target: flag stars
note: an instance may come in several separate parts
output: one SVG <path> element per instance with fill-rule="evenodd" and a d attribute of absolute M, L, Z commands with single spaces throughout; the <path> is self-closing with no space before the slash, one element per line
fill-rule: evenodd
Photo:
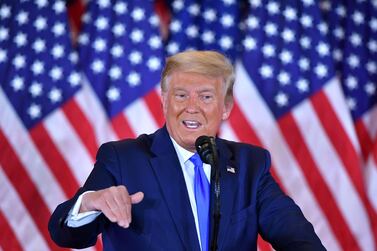
<path fill-rule="evenodd" d="M 72 72 L 68 77 L 68 81 L 71 85 L 73 87 L 79 86 L 80 84 L 80 74 L 76 72 Z"/>
<path fill-rule="evenodd" d="M 172 31 L 177 33 L 178 32 L 181 30 L 181 22 L 177 20 L 175 20 L 171 23 L 170 28 Z"/>
<path fill-rule="evenodd" d="M 305 93 L 309 91 L 309 82 L 305 79 L 299 79 L 297 82 L 296 86 L 300 93 Z"/>
<path fill-rule="evenodd" d="M 138 51 L 132 51 L 129 55 L 128 59 L 129 59 L 132 65 L 140 64 L 142 60 L 142 54 Z"/>
<path fill-rule="evenodd" d="M 257 18 L 253 16 L 249 16 L 246 21 L 247 27 L 250 29 L 255 29 L 259 27 L 259 22 Z"/>
<path fill-rule="evenodd" d="M 116 101 L 120 99 L 120 92 L 118 88 L 114 87 L 111 87 L 107 90 L 106 94 L 107 98 L 111 101 Z"/>
<path fill-rule="evenodd" d="M 139 29 L 135 29 L 131 32 L 130 36 L 131 40 L 135 43 L 139 43 L 143 40 L 144 36 L 144 33 Z"/>
<path fill-rule="evenodd" d="M 315 74 L 319 77 L 317 78 L 325 78 L 323 77 L 327 76 L 328 70 L 326 66 L 322 64 L 318 64 L 314 69 Z"/>
<path fill-rule="evenodd" d="M 69 61 L 73 64 L 76 64 L 78 61 L 78 53 L 74 51 L 70 53 L 68 57 Z"/>
<path fill-rule="evenodd" d="M 254 50 L 256 47 L 256 43 L 255 39 L 249 36 L 248 36 L 244 39 L 243 44 L 244 46 L 247 51 Z"/>
<path fill-rule="evenodd" d="M 38 75 L 43 73 L 44 71 L 44 65 L 42 61 L 38 60 L 36 60 L 31 66 L 31 71 L 35 74 L 33 75 Z"/>
<path fill-rule="evenodd" d="M 53 6 L 53 8 L 55 12 L 55 13 L 59 14 L 64 12 L 66 8 L 65 5 L 66 4 L 62 1 L 59 0 L 55 2 Z"/>
<path fill-rule="evenodd" d="M 300 43 L 301 47 L 305 49 L 309 49 L 311 45 L 311 39 L 309 37 L 303 36 L 305 37 L 300 38 Z"/>
<path fill-rule="evenodd" d="M 172 5 L 174 10 L 177 11 L 179 11 L 183 9 L 184 5 L 183 1 L 181 0 L 175 0 Z"/>
<path fill-rule="evenodd" d="M 104 68 L 104 64 L 101 60 L 97 59 L 96 60 L 95 59 L 91 65 L 91 68 L 93 72 L 98 74 L 99 73 L 103 72 Z"/>
<path fill-rule="evenodd" d="M 39 38 L 37 39 L 36 39 L 32 46 L 33 50 L 37 53 L 43 52 L 45 49 L 46 48 L 45 41 Z"/>
<path fill-rule="evenodd" d="M 317 27 L 320 32 L 325 35 L 328 33 L 328 28 L 327 24 L 323 23 L 325 22 L 320 22 Z"/>
<path fill-rule="evenodd" d="M 201 39 L 205 42 L 203 43 L 209 44 L 213 43 L 215 39 L 215 36 L 213 32 L 211 31 L 207 31 L 209 30 L 205 31 L 204 31 L 201 37 Z"/>
<path fill-rule="evenodd" d="M 283 30 L 282 34 L 281 34 L 284 41 L 288 43 L 291 42 L 293 42 L 295 38 L 294 32 L 290 29 L 287 29 L 287 28 Z"/>
<path fill-rule="evenodd" d="M 293 57 L 291 52 L 287 50 L 283 50 L 280 54 L 280 60 L 285 64 L 291 63 L 292 61 L 292 59 Z"/>
<path fill-rule="evenodd" d="M 365 83 L 364 90 L 369 96 L 375 95 L 373 94 L 376 94 L 376 85 L 374 83 L 370 82 L 369 81 L 366 85 Z"/>
<path fill-rule="evenodd" d="M 233 43 L 233 39 L 232 41 L 231 37 L 227 36 L 222 36 L 219 41 L 219 45 L 220 45 L 222 49 L 227 50 L 231 48 Z"/>
<path fill-rule="evenodd" d="M 40 31 L 45 29 L 47 27 L 47 23 L 46 18 L 42 17 L 39 16 L 35 21 L 34 24 L 34 28 L 35 26 L 36 30 Z"/>
<path fill-rule="evenodd" d="M 79 35 L 78 39 L 78 43 L 82 45 L 87 45 L 89 42 L 89 37 L 87 33 L 83 33 Z"/>
<path fill-rule="evenodd" d="M 98 0 L 97 3 L 98 4 L 100 8 L 106 8 L 110 6 L 110 1 L 108 0 Z"/>
<path fill-rule="evenodd" d="M 268 12 L 272 15 L 274 15 L 278 13 L 279 13 L 279 4 L 276 2 L 269 2 L 266 7 Z"/>
<path fill-rule="evenodd" d="M 297 13 L 296 12 L 293 8 L 289 7 L 288 7 L 284 10 L 283 15 L 285 16 L 286 20 L 290 21 L 294 21 L 297 17 Z"/>
<path fill-rule="evenodd" d="M 24 80 L 23 78 L 19 76 L 15 76 L 11 81 L 11 85 L 14 91 L 16 92 L 24 89 Z"/>
<path fill-rule="evenodd" d="M 7 54 L 5 50 L 2 50 L 0 47 L 0 63 L 2 63 L 6 61 L 7 59 Z"/>
<path fill-rule="evenodd" d="M 216 12 L 212 9 L 208 9 L 204 11 L 203 15 L 204 19 L 208 22 L 212 22 L 215 21 L 216 17 Z"/>
<path fill-rule="evenodd" d="M 265 31 L 267 35 L 272 36 L 277 34 L 277 28 L 275 24 L 270 22 L 269 22 L 265 25 L 264 30 Z"/>
<path fill-rule="evenodd" d="M 370 40 L 367 45 L 369 50 L 372 52 L 376 53 L 377 51 L 377 44 L 376 40 Z"/>
<path fill-rule="evenodd" d="M 373 30 L 375 33 L 377 30 L 377 18 L 372 18 L 369 23 L 369 25 L 372 31 Z"/>
<path fill-rule="evenodd" d="M 259 72 L 263 78 L 271 78 L 273 73 L 273 70 L 271 66 L 269 65 L 268 65 L 265 64 L 261 66 L 259 70 Z"/>
<path fill-rule="evenodd" d="M 149 18 L 149 22 L 152 26 L 157 27 L 160 23 L 160 21 L 157 15 L 153 15 Z"/>
<path fill-rule="evenodd" d="M 59 22 L 57 22 L 57 24 L 56 22 L 52 28 L 52 33 L 53 31 L 54 35 L 58 37 L 59 36 L 63 35 L 65 32 L 65 27 L 63 23 Z"/>
<path fill-rule="evenodd" d="M 98 52 L 102 52 L 105 51 L 106 47 L 107 47 L 106 42 L 105 40 L 101 38 L 97 38 L 97 40 L 96 38 L 93 44 L 93 48 Z"/>
<path fill-rule="evenodd" d="M 121 15 L 126 13 L 127 9 L 127 4 L 123 2 L 119 1 L 114 5 L 113 9 L 117 14 Z"/>
<path fill-rule="evenodd" d="M 50 70 L 49 75 L 54 81 L 60 80 L 62 78 L 63 74 L 62 68 L 60 67 L 55 66 Z"/>
<path fill-rule="evenodd" d="M 112 80 L 116 80 L 120 79 L 120 78 L 122 75 L 122 71 L 120 67 L 118 66 L 112 66 L 109 71 L 109 75 Z"/>
<path fill-rule="evenodd" d="M 4 41 L 4 40 L 8 39 L 9 35 L 9 33 L 8 29 L 7 29 L 4 27 L 0 27 L 0 41 Z"/>
<path fill-rule="evenodd" d="M 123 54 L 124 52 L 122 46 L 118 45 L 120 44 L 115 44 L 111 49 L 110 51 L 111 55 L 115 58 L 120 58 Z"/>
<path fill-rule="evenodd" d="M 35 104 L 33 102 L 27 110 L 27 114 L 28 113 L 31 119 L 36 119 L 40 117 L 41 115 L 41 107 L 42 106 L 38 105 Z"/>
<path fill-rule="evenodd" d="M 17 55 L 16 55 L 12 62 L 14 66 L 16 69 L 20 69 L 24 67 L 25 67 L 26 59 L 25 61 L 25 56 L 23 56 L 19 54 Z"/>
<path fill-rule="evenodd" d="M 355 110 L 357 106 L 357 104 L 354 98 L 350 97 L 349 96 L 346 100 L 347 106 L 348 106 L 350 110 Z"/>
<path fill-rule="evenodd" d="M 25 33 L 19 32 L 18 32 L 16 36 L 14 38 L 14 42 L 16 43 L 17 47 L 21 47 L 25 45 L 26 45 L 27 41 L 27 37 Z"/>
<path fill-rule="evenodd" d="M 290 82 L 290 76 L 287 72 L 283 71 L 279 73 L 277 77 L 277 79 L 280 83 L 281 85 L 285 86 L 289 84 Z"/>
<path fill-rule="evenodd" d="M 344 30 L 340 27 L 336 27 L 338 28 L 335 28 L 333 32 L 335 37 L 339 40 L 344 39 Z"/>
<path fill-rule="evenodd" d="M 4 5 L 1 6 L 0 11 L 0 19 L 5 19 L 10 17 L 11 12 L 11 8 L 8 6 L 4 4 Z"/>
<path fill-rule="evenodd" d="M 360 35 L 356 33 L 352 33 L 352 35 L 350 37 L 350 41 L 354 47 L 360 46 L 362 41 L 361 42 L 361 38 Z"/>
<path fill-rule="evenodd" d="M 333 54 L 333 58 L 338 62 L 340 62 L 343 58 L 343 54 L 341 50 L 337 48 L 338 49 L 334 49 Z"/>
<path fill-rule="evenodd" d="M 228 28 L 234 25 L 234 20 L 232 16 L 228 14 L 224 14 L 221 18 L 220 21 L 223 26 L 223 27 Z"/>
<path fill-rule="evenodd" d="M 133 71 L 127 76 L 127 81 L 130 85 L 132 87 L 138 86 L 140 83 L 140 75 L 137 73 Z"/>
<path fill-rule="evenodd" d="M 271 57 L 275 56 L 275 47 L 270 44 L 265 44 L 262 48 L 262 53 L 263 53 L 265 57 Z"/>
<path fill-rule="evenodd" d="M 150 39 L 148 41 L 148 45 L 153 49 L 157 49 L 161 47 L 162 43 L 162 42 L 159 36 L 153 35 L 155 36 L 150 37 Z"/>
<path fill-rule="evenodd" d="M 188 8 L 188 12 L 193 16 L 198 16 L 200 12 L 200 8 L 198 4 L 191 4 Z"/>
<path fill-rule="evenodd" d="M 112 31 L 115 36 L 119 37 L 123 35 L 124 35 L 125 31 L 125 28 L 123 24 L 118 23 L 114 25 Z"/>
<path fill-rule="evenodd" d="M 29 90 L 29 91 L 33 98 L 37 97 L 42 95 L 43 87 L 42 89 L 42 84 L 38 82 L 34 82 L 30 85 Z"/>
<path fill-rule="evenodd" d="M 345 79 L 345 84 L 349 90 L 353 90 L 357 88 L 358 87 L 358 83 L 356 77 L 352 76 L 350 76 Z"/>
<path fill-rule="evenodd" d="M 369 61 L 366 65 L 367 71 L 371 74 L 376 74 L 377 72 L 377 64 L 375 62 L 371 61 Z"/>
<path fill-rule="evenodd" d="M 51 52 L 52 56 L 56 59 L 61 58 L 63 56 L 64 52 L 64 47 L 61 45 L 56 45 L 52 48 Z"/>
<path fill-rule="evenodd" d="M 235 0 L 222 0 L 224 4 L 229 6 L 230 5 L 234 4 L 235 2 Z"/>
<path fill-rule="evenodd" d="M 288 97 L 285 93 L 281 92 L 279 92 L 274 98 L 274 100 L 278 106 L 279 107 L 284 107 L 288 105 Z"/>
<path fill-rule="evenodd" d="M 176 42 L 172 42 L 168 44 L 167 49 L 167 50 L 170 55 L 175 54 L 179 51 L 179 46 Z"/>
<path fill-rule="evenodd" d="M 188 36 L 192 38 L 196 38 L 198 35 L 198 30 L 197 26 L 194 25 L 190 25 L 186 30 L 187 37 Z"/>
<path fill-rule="evenodd" d="M 316 49 L 319 55 L 323 57 L 329 55 L 329 47 L 326 43 L 322 42 L 321 42 L 317 45 Z"/>
<path fill-rule="evenodd" d="M 307 15 L 303 15 L 300 20 L 301 24 L 305 27 L 308 28 L 312 27 L 312 25 L 313 21 L 311 17 Z"/>
<path fill-rule="evenodd" d="M 357 25 L 360 25 L 364 23 L 364 16 L 361 12 L 357 11 L 356 11 L 352 14 L 352 18 L 353 22 Z"/>
<path fill-rule="evenodd" d="M 108 19 L 102 16 L 101 16 L 97 18 L 94 25 L 96 26 L 96 28 L 100 31 L 104 30 L 108 28 Z"/>
<path fill-rule="evenodd" d="M 306 71 L 309 69 L 310 65 L 309 60 L 306 58 L 301 58 L 298 62 L 298 64 L 301 70 Z"/>
<path fill-rule="evenodd" d="M 28 17 L 28 13 L 24 11 L 20 11 L 17 15 L 16 17 L 16 21 L 17 21 L 19 25 L 22 25 L 27 23 L 29 19 Z"/>
<path fill-rule="evenodd" d="M 131 15 L 132 19 L 136 22 L 138 22 L 144 19 L 145 18 L 145 14 L 143 9 L 139 8 L 135 8 L 131 13 Z"/>
<path fill-rule="evenodd" d="M 347 62 L 352 69 L 353 67 L 353 69 L 358 67 L 360 63 L 359 58 L 354 54 L 352 54 L 347 58 Z"/>
<path fill-rule="evenodd" d="M 346 10 L 344 6 L 338 6 L 335 10 L 336 14 L 340 16 L 341 17 L 345 17 L 346 13 Z"/>
<path fill-rule="evenodd" d="M 48 94 L 48 97 L 52 103 L 56 103 L 61 101 L 62 99 L 62 91 L 60 89 L 53 87 L 55 88 L 52 88 Z"/>
<path fill-rule="evenodd" d="M 152 57 L 150 58 L 149 58 L 147 62 L 147 66 L 151 71 L 155 71 L 161 68 L 161 63 L 160 59 L 159 59 L 156 57 Z"/>

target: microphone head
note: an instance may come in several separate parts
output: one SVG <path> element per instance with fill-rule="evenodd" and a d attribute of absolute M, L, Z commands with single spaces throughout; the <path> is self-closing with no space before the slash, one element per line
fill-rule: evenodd
<path fill-rule="evenodd" d="M 216 146 L 214 137 L 208 136 L 204 136 L 204 135 L 197 138 L 195 144 L 196 150 L 200 157 L 203 162 L 208 164 L 213 165 L 215 164 L 215 160 L 217 157 Z"/>

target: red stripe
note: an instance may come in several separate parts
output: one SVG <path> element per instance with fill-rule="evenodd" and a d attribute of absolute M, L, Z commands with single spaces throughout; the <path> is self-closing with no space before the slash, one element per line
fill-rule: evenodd
<path fill-rule="evenodd" d="M 340 244 L 344 250 L 361 250 L 357 243 L 348 226 L 335 202 L 335 200 L 321 174 L 320 174 L 316 165 L 294 120 L 291 114 L 287 114 L 287 115 L 279 119 L 279 125 L 286 141 L 298 162 L 312 191 L 328 220 L 332 229 Z"/>
<path fill-rule="evenodd" d="M 82 0 L 77 0 L 79 1 L 69 1 L 68 11 L 68 15 L 71 22 L 71 31 L 72 31 L 76 34 L 81 30 L 82 22 L 81 23 L 81 18 L 85 10 L 85 7 Z"/>
<path fill-rule="evenodd" d="M 360 119 L 355 123 L 355 127 L 357 135 L 361 148 L 363 158 L 364 162 L 366 162 L 373 146 L 373 141 L 362 119 Z"/>
<path fill-rule="evenodd" d="M 14 152 L 2 131 L 0 129 L 0 142 L 2 142 L 0 145 L 0 162 L 3 167 L 3 169 L 13 186 L 16 190 L 26 208 L 33 219 L 36 225 L 39 229 L 47 243 L 52 250 L 64 250 L 59 248 L 54 244 L 49 236 L 47 228 L 48 221 L 50 216 L 49 210 L 47 206 L 25 170 L 23 166 L 17 157 L 16 153 Z M 41 176 L 44 174 L 40 174 Z"/>
<path fill-rule="evenodd" d="M 135 138 L 135 134 L 132 130 L 128 122 L 123 114 L 124 113 L 119 113 L 118 115 L 114 117 L 111 121 L 112 127 L 113 125 L 114 130 L 117 135 L 119 139 L 131 138 Z"/>
<path fill-rule="evenodd" d="M 237 104 L 235 100 L 231 115 L 229 119 L 229 122 L 231 126 L 235 132 L 239 140 L 246 143 L 252 144 L 263 147 L 263 145 L 261 141 L 257 135 L 256 135 L 255 131 L 248 122 L 244 115 Z M 271 163 L 271 167 L 270 171 L 275 180 L 280 186 L 281 189 L 286 193 L 287 193 L 285 188 L 283 186 L 278 175 L 275 171 L 273 166 Z"/>
<path fill-rule="evenodd" d="M 262 238 L 258 233 L 258 240 L 257 238 L 258 247 L 260 251 L 271 251 L 273 250 L 270 244 L 264 240 Z"/>
<path fill-rule="evenodd" d="M 150 111 L 158 125 L 158 127 L 162 127 L 165 122 L 164 116 L 163 113 L 161 100 L 159 96 L 155 90 L 151 90 L 144 98 L 144 99 Z"/>
<path fill-rule="evenodd" d="M 40 123 L 30 130 L 30 135 L 42 156 L 48 165 L 50 169 L 55 176 L 60 185 L 64 191 L 67 197 L 72 197 L 78 189 L 79 185 L 74 176 L 67 163 L 62 156 L 50 137 L 47 132 L 42 123 Z M 57 127 L 56 130 L 60 130 Z M 79 168 L 78 166 L 74 168 Z"/>
<path fill-rule="evenodd" d="M 98 146 L 93 128 L 91 124 L 85 115 L 77 104 L 74 99 L 69 100 L 62 108 L 63 111 L 70 123 L 74 128 L 86 148 L 93 160 L 95 159 L 96 153 L 99 146 Z"/>
<path fill-rule="evenodd" d="M 341 160 L 360 197 L 366 209 L 370 219 L 374 238 L 374 246 L 377 247 L 377 215 L 372 206 L 365 191 L 364 182 L 364 178 L 361 171 L 360 163 L 357 152 L 355 150 L 347 134 L 341 124 L 331 105 L 326 96 L 323 92 L 319 92 L 312 97 L 313 106 L 320 121 L 328 137 L 331 141 Z"/>
<path fill-rule="evenodd" d="M 0 210 L 0 227 L 1 231 L 0 238 L 0 245 L 3 249 L 4 250 L 21 251 L 22 249 L 21 245 L 16 236 L 16 235 L 6 219 L 2 212 Z"/>
<path fill-rule="evenodd" d="M 159 16 L 161 25 L 160 24 L 160 28 L 161 34 L 163 39 L 166 39 L 168 37 L 169 31 L 168 27 L 171 20 L 171 14 L 165 0 L 156 0 L 155 3 L 155 11 L 158 16 Z"/>

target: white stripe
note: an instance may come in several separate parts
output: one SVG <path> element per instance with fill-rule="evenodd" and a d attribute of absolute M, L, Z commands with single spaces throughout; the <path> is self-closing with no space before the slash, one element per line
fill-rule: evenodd
<path fill-rule="evenodd" d="M 362 119 L 365 126 L 368 131 L 370 136 L 373 140 L 377 140 L 377 105 L 374 106 L 374 107 L 370 109 L 367 113 L 363 115 Z"/>
<path fill-rule="evenodd" d="M 47 131 L 49 135 L 52 139 L 54 143 L 65 160 L 73 173 L 79 185 L 82 185 L 85 181 L 93 167 L 94 161 L 91 157 L 90 154 L 80 140 L 78 136 L 67 119 L 64 114 L 61 110 L 56 110 L 45 119 L 44 124 Z"/>
<path fill-rule="evenodd" d="M 355 238 L 364 251 L 373 246 L 373 242 L 371 234 L 372 232 L 369 226 L 369 221 L 367 213 L 359 196 L 342 164 L 342 162 L 322 127 L 313 107 L 309 101 L 304 101 L 293 110 L 293 115 L 298 127 L 318 169 L 330 190 L 336 203 Z M 359 168 L 357 165 L 353 168 Z"/>
<path fill-rule="evenodd" d="M 228 123 L 230 122 L 226 121 L 222 123 L 220 130 L 220 137 L 228 140 L 235 141 L 239 141 L 239 140 L 230 124 Z"/>
<path fill-rule="evenodd" d="M 360 153 L 360 147 L 353 124 L 351 116 L 349 109 L 346 104 L 344 95 L 340 85 L 341 85 L 338 78 L 335 77 L 326 84 L 324 88 L 324 92 L 328 98 L 328 100 L 333 108 L 337 117 L 345 131 L 353 146 L 356 152 Z"/>
<path fill-rule="evenodd" d="M 3 169 L 0 165 L 0 209 L 3 213 L 5 217 L 20 243 L 24 250 L 28 250 L 33 251 L 38 250 L 42 251 L 45 250 L 49 250 L 48 246 L 28 212 L 19 196 L 6 175 L 3 171 Z"/>
<path fill-rule="evenodd" d="M 375 160 L 371 154 L 370 157 L 365 169 L 365 176 L 367 192 L 368 197 L 375 211 L 377 212 L 377 167 L 376 158 Z M 374 150 L 377 151 L 377 149 Z"/>
<path fill-rule="evenodd" d="M 241 110 L 252 127 L 256 128 L 256 132 L 262 143 L 272 154 L 272 160 L 276 172 L 287 191 L 297 204 L 299 204 L 305 215 L 313 225 L 323 244 L 329 250 L 341 250 L 340 246 L 331 229 L 321 208 L 315 202 L 316 200 L 306 181 L 302 172 L 284 140 L 273 116 L 246 72 L 242 64 L 237 63 L 236 68 L 237 71 L 235 89 L 235 96 Z"/>
<path fill-rule="evenodd" d="M 24 126 L 16 115 L 16 113 L 4 95 L 2 88 L 0 88 L 0 102 L 1 106 L 0 113 L 0 126 L 18 157 L 39 192 L 46 203 L 51 212 L 54 210 L 57 205 L 66 199 L 65 195 L 59 186 L 57 181 L 51 172 L 48 166 L 42 158 Z"/>
<path fill-rule="evenodd" d="M 86 78 L 82 73 L 82 84 L 83 88 L 75 95 L 75 100 L 87 118 L 94 130 L 98 144 L 99 145 L 108 141 L 112 141 L 117 139 L 117 137 L 110 125 L 108 117 L 96 94 L 91 87 Z"/>
<path fill-rule="evenodd" d="M 124 115 L 129 123 L 132 130 L 135 134 L 137 136 L 144 133 L 152 133 L 159 128 L 146 104 L 145 103 L 144 99 L 139 98 L 141 99 L 136 100 L 125 109 L 124 114 Z"/>

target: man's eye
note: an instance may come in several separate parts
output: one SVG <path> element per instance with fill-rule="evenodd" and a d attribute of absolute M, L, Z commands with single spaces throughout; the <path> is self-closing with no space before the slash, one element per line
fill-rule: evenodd
<path fill-rule="evenodd" d="M 184 99 L 186 96 L 186 94 L 175 94 L 175 97 L 178 99 Z"/>
<path fill-rule="evenodd" d="M 201 98 L 203 101 L 211 101 L 213 99 L 213 95 L 202 95 Z"/>

